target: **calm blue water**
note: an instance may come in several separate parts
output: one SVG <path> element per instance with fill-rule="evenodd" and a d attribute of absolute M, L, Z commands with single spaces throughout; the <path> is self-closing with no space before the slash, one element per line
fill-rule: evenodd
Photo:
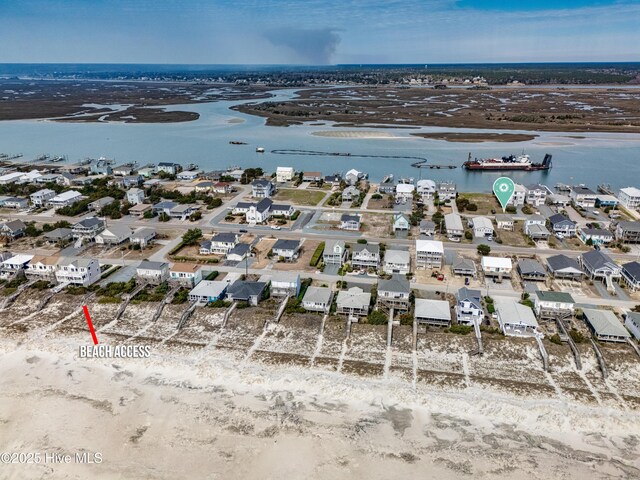
<path fill-rule="evenodd" d="M 176 106 L 170 108 L 197 111 L 201 115 L 198 121 L 174 124 L 62 123 L 47 121 L 0 121 L 0 153 L 24 153 L 24 158 L 34 158 L 43 153 L 68 156 L 71 161 L 100 156 L 115 158 L 118 162 L 135 161 L 142 163 L 166 161 L 197 164 L 205 170 L 225 168 L 231 165 L 258 166 L 273 172 L 278 165 L 292 166 L 300 170 L 319 170 L 326 174 L 355 168 L 369 173 L 371 179 L 377 181 L 387 174 L 455 181 L 463 191 L 489 191 L 498 173 L 470 173 L 460 168 L 453 170 L 418 170 L 412 167 L 413 160 L 278 155 L 270 153 L 270 149 L 298 149 L 380 155 L 402 155 L 426 157 L 431 163 L 461 165 L 470 153 L 477 157 L 498 156 L 525 151 L 536 161 L 541 161 L 545 153 L 553 154 L 554 168 L 550 172 L 508 173 L 516 181 L 522 183 L 584 183 L 594 187 L 600 183 L 609 183 L 615 188 L 640 184 L 640 135 L 633 134 L 573 133 L 568 134 L 536 132 L 541 136 L 532 141 L 512 144 L 494 143 L 453 143 L 409 137 L 410 132 L 453 131 L 448 128 L 425 127 L 417 130 L 399 129 L 379 129 L 400 137 L 392 139 L 349 139 L 314 136 L 313 131 L 339 130 L 328 125 L 318 126 L 266 127 L 263 119 L 231 111 L 229 107 L 242 102 L 235 101 Z M 294 91 L 275 91 L 275 100 L 291 98 Z M 244 146 L 229 145 L 231 139 L 249 143 Z M 264 146 L 268 153 L 255 153 L 255 146 Z M 243 119 L 244 123 L 230 123 L 229 119 Z M 584 135 L 586 139 L 572 139 L 570 135 Z M 458 129 L 459 132 L 481 130 Z"/>

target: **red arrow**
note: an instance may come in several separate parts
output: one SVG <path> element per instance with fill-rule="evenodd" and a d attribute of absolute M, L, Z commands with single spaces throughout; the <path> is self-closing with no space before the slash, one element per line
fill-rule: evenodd
<path fill-rule="evenodd" d="M 95 346 L 96 345 L 98 344 L 98 340 L 96 334 L 90 315 L 90 314 L 86 305 L 83 305 L 83 308 L 84 312 L 90 332 Z"/>

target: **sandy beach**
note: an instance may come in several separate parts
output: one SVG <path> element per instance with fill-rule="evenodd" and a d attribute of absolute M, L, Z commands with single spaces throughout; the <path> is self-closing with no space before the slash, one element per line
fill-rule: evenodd
<path fill-rule="evenodd" d="M 169 306 L 157 323 L 147 323 L 154 304 L 130 305 L 121 320 L 112 321 L 117 305 L 99 303 L 91 307 L 101 344 L 151 344 L 151 357 L 144 359 L 79 359 L 78 346 L 91 344 L 77 298 L 61 295 L 40 312 L 33 311 L 33 300 L 21 299 L 2 315 L 0 350 L 0 452 L 100 452 L 103 459 L 99 464 L 0 465 L 3 479 L 46 478 L 273 479 L 287 477 L 299 479 L 352 478 L 388 479 L 417 474 L 447 480 L 474 476 L 487 479 L 588 479 L 637 478 L 640 474 L 640 415 L 637 404 L 639 362 L 614 366 L 606 383 L 597 383 L 595 359 L 586 356 L 582 378 L 596 397 L 568 395 L 563 378 L 576 370 L 558 354 L 552 355 L 553 373 L 543 373 L 534 348 L 524 341 L 512 348 L 504 342 L 487 341 L 487 354 L 483 359 L 466 355 L 466 339 L 453 336 L 454 344 L 427 347 L 422 339 L 415 361 L 418 369 L 413 381 L 403 373 L 411 369 L 412 353 L 405 354 L 401 337 L 391 352 L 378 343 L 384 329 L 360 330 L 350 343 L 340 340 L 341 325 L 328 324 L 321 339 L 311 317 L 292 317 L 263 331 L 261 318 L 254 313 L 242 314 L 222 329 L 220 310 L 199 309 L 184 330 L 175 329 L 181 306 Z M 374 358 L 381 360 L 379 374 L 370 374 L 363 365 L 375 366 Z M 515 357 L 506 362 L 499 360 L 506 350 Z"/>
<path fill-rule="evenodd" d="M 354 139 L 382 139 L 401 138 L 389 132 L 379 131 L 317 131 L 312 133 L 312 135 L 317 136 L 337 138 Z"/>

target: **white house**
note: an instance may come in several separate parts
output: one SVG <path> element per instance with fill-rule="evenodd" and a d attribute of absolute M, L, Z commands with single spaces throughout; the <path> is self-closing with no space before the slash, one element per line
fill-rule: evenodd
<path fill-rule="evenodd" d="M 88 287 L 100 279 L 101 272 L 98 260 L 89 258 L 80 258 L 74 259 L 68 258 L 64 258 L 59 261 L 55 275 L 56 279 L 59 283 L 66 283 Z"/>
<path fill-rule="evenodd" d="M 634 262 L 629 262 L 622 265 L 622 277 L 624 280 L 624 282 L 630 290 L 634 292 L 640 290 L 640 262 L 636 261 L 632 261 Z"/>
<path fill-rule="evenodd" d="M 300 241 L 296 240 L 278 239 L 272 248 L 273 255 L 277 257 L 282 257 L 286 261 L 294 261 L 298 257 L 300 250 Z"/>
<path fill-rule="evenodd" d="M 140 227 L 134 231 L 131 235 L 129 239 L 131 244 L 138 245 L 142 248 L 148 246 L 157 235 L 156 231 L 152 228 L 146 227 Z"/>
<path fill-rule="evenodd" d="M 422 197 L 423 201 L 433 199 L 437 190 L 436 184 L 433 180 L 427 179 L 418 180 L 416 189 L 418 194 Z"/>
<path fill-rule="evenodd" d="M 166 262 L 158 262 L 143 260 L 137 268 L 136 273 L 137 278 L 144 282 L 157 285 L 163 282 L 168 278 L 169 266 Z"/>
<path fill-rule="evenodd" d="M 587 187 L 583 185 L 577 185 L 570 188 L 570 197 L 573 204 L 580 207 L 585 208 L 594 208 L 597 198 L 597 194 Z"/>
<path fill-rule="evenodd" d="M 445 226 L 448 238 L 453 239 L 457 239 L 461 238 L 464 233 L 464 229 L 462 221 L 461 216 L 455 213 L 449 213 L 444 216 L 445 222 Z"/>
<path fill-rule="evenodd" d="M 599 228 L 581 228 L 578 233 L 578 237 L 584 244 L 590 243 L 593 245 L 605 245 L 610 243 L 614 240 L 614 236 L 611 231 Z"/>
<path fill-rule="evenodd" d="M 379 245 L 365 244 L 354 244 L 351 249 L 352 251 L 351 264 L 354 269 L 364 269 L 371 268 L 378 269 L 380 262 L 380 249 Z"/>
<path fill-rule="evenodd" d="M 296 272 L 277 271 L 271 270 L 268 274 L 262 275 L 258 281 L 268 283 L 270 282 L 271 296 L 276 297 L 289 295 L 295 298 L 299 294 L 301 285 L 300 274 Z"/>
<path fill-rule="evenodd" d="M 451 182 L 441 182 L 437 184 L 437 190 L 439 201 L 453 200 L 456 198 L 457 190 L 456 184 Z"/>
<path fill-rule="evenodd" d="M 42 189 L 30 195 L 30 199 L 32 204 L 37 207 L 41 207 L 47 204 L 49 200 L 50 200 L 56 196 L 56 192 L 52 190 L 48 189 Z"/>
<path fill-rule="evenodd" d="M 361 218 L 359 214 L 348 214 L 346 213 L 341 215 L 340 220 L 340 228 L 344 230 L 354 231 L 358 231 L 360 228 L 360 218 Z"/>
<path fill-rule="evenodd" d="M 185 181 L 192 181 L 196 180 L 199 176 L 201 171 L 193 169 L 189 170 L 183 171 L 177 174 L 177 179 Z"/>
<path fill-rule="evenodd" d="M 404 183 L 400 183 L 396 185 L 396 198 L 404 201 L 413 199 L 413 193 L 415 190 L 415 186 L 412 184 Z"/>
<path fill-rule="evenodd" d="M 275 187 L 272 182 L 266 179 L 256 179 L 251 183 L 252 191 L 252 196 L 256 198 L 268 198 L 272 196 L 275 192 Z"/>
<path fill-rule="evenodd" d="M 539 318 L 547 318 L 551 319 L 562 318 L 573 316 L 575 309 L 575 302 L 573 298 L 568 292 L 544 291 L 536 290 L 532 296 L 534 307 L 536 314 Z"/>
<path fill-rule="evenodd" d="M 481 324 L 484 316 L 484 313 L 481 301 L 481 292 L 478 290 L 469 289 L 464 286 L 457 291 L 457 302 L 455 307 L 457 323 L 464 325 L 473 325 L 474 323 Z"/>
<path fill-rule="evenodd" d="M 211 254 L 226 254 L 238 244 L 239 240 L 238 235 L 232 232 L 220 232 L 213 236 L 210 241 L 202 242 L 200 250 L 200 254 L 206 255 Z"/>
<path fill-rule="evenodd" d="M 33 259 L 34 255 L 26 254 L 17 254 L 3 260 L 0 264 L 0 277 L 7 279 L 26 269 L 31 260 Z"/>
<path fill-rule="evenodd" d="M 124 225 L 119 224 L 115 224 L 106 228 L 101 232 L 95 236 L 95 242 L 98 244 L 117 245 L 126 241 L 131 237 L 132 233 L 131 229 Z"/>
<path fill-rule="evenodd" d="M 636 340 L 640 340 L 640 313 L 636 312 L 628 312 L 625 316 L 625 325 L 627 328 L 636 339 Z"/>
<path fill-rule="evenodd" d="M 131 204 L 131 205 L 135 205 L 143 203 L 145 198 L 144 190 L 137 188 L 132 188 L 127 191 L 127 202 Z"/>
<path fill-rule="evenodd" d="M 500 278 L 505 277 L 510 277 L 513 267 L 511 258 L 483 256 L 481 262 L 482 269 L 486 277 L 496 277 Z"/>
<path fill-rule="evenodd" d="M 347 252 L 345 242 L 342 240 L 327 240 L 323 252 L 323 263 L 326 265 L 333 265 L 333 264 L 341 266 L 346 260 Z"/>
<path fill-rule="evenodd" d="M 302 301 L 302 305 L 305 310 L 328 313 L 330 309 L 333 293 L 331 289 L 326 287 L 321 287 L 309 286 L 306 291 Z"/>
<path fill-rule="evenodd" d="M 227 281 L 221 281 L 201 280 L 189 293 L 189 301 L 196 302 L 199 304 L 205 304 L 223 299 L 229 284 Z"/>
<path fill-rule="evenodd" d="M 408 251 L 392 249 L 387 249 L 384 255 L 384 270 L 386 273 L 397 274 L 406 274 L 410 272 L 410 254 Z"/>
<path fill-rule="evenodd" d="M 541 333 L 538 329 L 539 326 L 532 309 L 525 305 L 518 303 L 514 298 L 496 296 L 494 299 L 494 304 L 500 328 L 505 336 L 535 336 Z"/>
<path fill-rule="evenodd" d="M 536 206 L 537 207 L 545 204 L 547 196 L 548 191 L 546 187 L 542 185 L 538 184 L 534 184 L 526 186 L 525 202 L 530 205 Z"/>
<path fill-rule="evenodd" d="M 378 288 L 377 305 L 378 309 L 390 311 L 393 308 L 394 314 L 407 313 L 411 307 L 410 300 L 411 292 L 409 280 L 403 275 L 395 274 L 389 279 L 380 279 L 378 283 Z"/>
<path fill-rule="evenodd" d="M 515 225 L 513 217 L 507 214 L 496 214 L 495 217 L 497 225 L 497 228 L 501 230 L 512 231 L 514 230 L 514 225 Z"/>
<path fill-rule="evenodd" d="M 517 207 L 525 205 L 527 189 L 523 185 L 516 183 L 514 187 L 514 192 L 511 198 L 507 204 Z"/>
<path fill-rule="evenodd" d="M 489 218 L 481 216 L 473 217 L 473 226 L 474 236 L 477 238 L 483 238 L 494 234 L 494 230 L 492 222 Z"/>
<path fill-rule="evenodd" d="M 54 208 L 60 208 L 71 205 L 82 199 L 83 197 L 79 192 L 72 190 L 63 192 L 48 200 L 48 206 Z"/>
<path fill-rule="evenodd" d="M 273 204 L 272 200 L 268 198 L 264 198 L 258 202 L 239 202 L 232 210 L 234 214 L 240 213 L 244 213 L 247 223 L 252 224 L 258 224 L 266 222 L 271 216 L 271 208 Z"/>
<path fill-rule="evenodd" d="M 30 261 L 25 270 L 25 275 L 29 278 L 34 278 L 53 281 L 55 278 L 55 273 L 57 270 L 57 265 L 60 259 L 56 256 L 35 255 Z"/>
<path fill-rule="evenodd" d="M 180 164 L 168 162 L 161 162 L 157 165 L 156 170 L 156 172 L 164 172 L 168 174 L 173 175 L 177 174 L 181 169 L 181 168 Z"/>
<path fill-rule="evenodd" d="M 276 181 L 279 183 L 289 182 L 293 179 L 295 172 L 293 167 L 282 167 L 278 166 L 276 170 Z"/>
<path fill-rule="evenodd" d="M 635 210 L 640 207 L 640 189 L 633 187 L 628 187 L 620 189 L 618 196 L 620 203 L 625 207 L 629 209 Z"/>
<path fill-rule="evenodd" d="M 442 266 L 444 251 L 443 243 L 441 241 L 427 240 L 422 240 L 418 239 L 416 242 L 416 268 L 420 269 L 433 268 L 442 268 Z"/>

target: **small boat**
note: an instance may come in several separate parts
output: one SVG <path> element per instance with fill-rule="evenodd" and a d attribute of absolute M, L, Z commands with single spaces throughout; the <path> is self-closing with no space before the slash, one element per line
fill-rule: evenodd
<path fill-rule="evenodd" d="M 265 148 L 263 147 L 257 147 L 256 150 L 257 153 L 263 153 L 265 152 Z"/>
<path fill-rule="evenodd" d="M 248 144 L 246 142 L 238 141 L 230 141 L 229 144 L 236 145 L 244 145 Z"/>

